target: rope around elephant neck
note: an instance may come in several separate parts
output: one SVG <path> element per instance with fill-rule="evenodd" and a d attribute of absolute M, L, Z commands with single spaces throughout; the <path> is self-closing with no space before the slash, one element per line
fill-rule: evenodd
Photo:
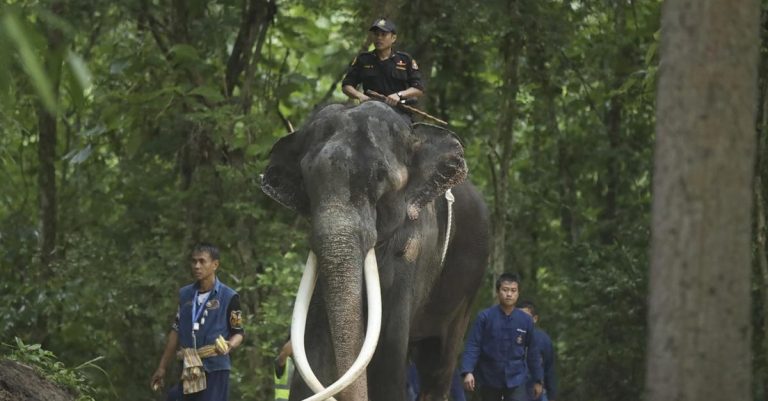
<path fill-rule="evenodd" d="M 447 252 L 450 239 L 450 234 L 451 232 L 453 216 L 452 207 L 455 200 L 450 188 L 445 192 L 445 196 L 447 203 L 447 210 L 448 214 L 446 230 L 445 240 L 442 253 L 441 261 L 440 265 L 443 266 Z"/>

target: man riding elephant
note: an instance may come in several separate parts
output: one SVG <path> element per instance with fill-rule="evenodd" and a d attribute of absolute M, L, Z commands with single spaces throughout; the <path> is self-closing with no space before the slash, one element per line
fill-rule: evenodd
<path fill-rule="evenodd" d="M 415 100 L 421 96 L 424 90 L 418 65 L 414 59 L 407 53 L 400 51 L 395 51 L 393 47 L 397 39 L 397 30 L 395 24 L 390 20 L 381 18 L 374 21 L 369 30 L 375 50 L 361 53 L 352 61 L 347 73 L 342 82 L 342 90 L 348 97 L 362 101 L 366 101 L 370 99 L 366 92 L 371 90 L 386 97 L 384 101 L 391 106 L 395 106 L 402 101 Z M 361 84 L 363 88 L 362 92 L 356 88 Z"/>

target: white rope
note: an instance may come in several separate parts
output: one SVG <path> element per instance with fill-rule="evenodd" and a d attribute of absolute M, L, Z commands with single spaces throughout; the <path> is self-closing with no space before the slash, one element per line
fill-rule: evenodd
<path fill-rule="evenodd" d="M 442 253 L 441 262 L 441 266 L 443 265 L 447 253 L 452 225 L 453 214 L 452 209 L 453 204 L 455 200 L 454 196 L 453 196 L 450 188 L 445 193 L 445 197 L 447 201 L 447 209 L 448 215 L 447 222 L 445 239 Z"/>

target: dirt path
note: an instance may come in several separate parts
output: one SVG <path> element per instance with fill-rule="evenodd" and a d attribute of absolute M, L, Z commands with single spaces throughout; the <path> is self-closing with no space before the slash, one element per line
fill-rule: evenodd
<path fill-rule="evenodd" d="M 0 360 L 0 401 L 73 401 L 75 397 L 56 385 L 46 380 L 42 377 L 32 368 L 9 360 Z"/>

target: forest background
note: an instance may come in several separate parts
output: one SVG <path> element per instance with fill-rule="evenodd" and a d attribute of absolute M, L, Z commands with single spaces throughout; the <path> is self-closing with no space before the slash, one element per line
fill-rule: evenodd
<path fill-rule="evenodd" d="M 191 280 L 188 259 L 189 247 L 202 239 L 222 247 L 221 278 L 241 293 L 248 337 L 235 355 L 231 399 L 264 400 L 272 399 L 272 360 L 287 334 L 292 302 L 307 252 L 306 222 L 265 197 L 258 185 L 272 143 L 298 125 L 317 105 L 345 100 L 338 85 L 350 61 L 369 45 L 365 31 L 376 17 L 389 16 L 398 23 L 398 48 L 413 53 L 426 79 L 427 95 L 419 107 L 448 121 L 465 142 L 471 179 L 482 189 L 493 215 L 493 250 L 485 284 L 476 301 L 477 309 L 493 302 L 493 277 L 505 270 L 522 274 L 522 297 L 535 300 L 557 349 L 561 400 L 640 400 L 644 384 L 655 88 L 661 0 L 574 0 L 379 0 L 375 2 L 355 0 L 125 0 L 3 0 L 0 10 L 0 343 L 0 354 L 10 352 L 18 339 L 50 350 L 68 366 L 84 365 L 96 400 L 160 399 L 148 388 L 174 314 L 177 288 Z M 754 225 L 752 299 L 754 400 L 765 400 L 768 395 L 768 265 L 765 242 L 767 103 L 765 16 L 768 6 L 763 2 Z"/>

